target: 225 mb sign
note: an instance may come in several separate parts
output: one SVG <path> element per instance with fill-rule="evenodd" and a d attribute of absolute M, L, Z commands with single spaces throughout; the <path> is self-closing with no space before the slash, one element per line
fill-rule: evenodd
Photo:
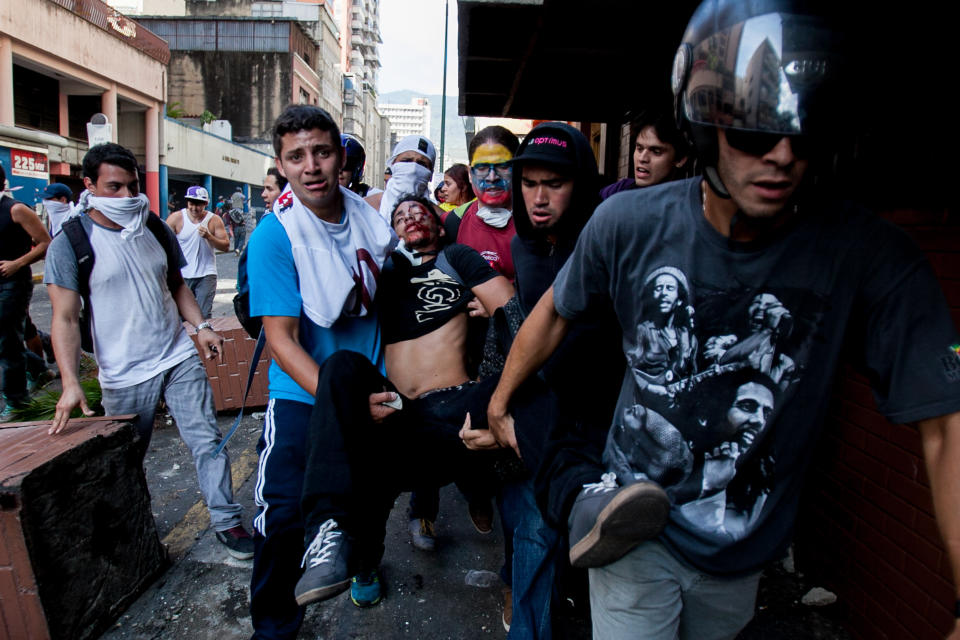
<path fill-rule="evenodd" d="M 11 173 L 15 176 L 37 178 L 45 180 L 49 178 L 48 169 L 48 160 L 46 155 L 41 153 L 19 149 L 10 148 L 11 160 Z"/>

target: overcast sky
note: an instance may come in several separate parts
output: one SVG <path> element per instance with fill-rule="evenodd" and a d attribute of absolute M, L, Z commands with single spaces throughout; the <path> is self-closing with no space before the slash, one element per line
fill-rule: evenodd
<path fill-rule="evenodd" d="M 380 0 L 380 23 L 383 42 L 380 48 L 381 69 L 379 87 L 380 94 L 406 89 L 427 94 L 442 94 L 442 74 L 444 19 L 444 0 Z M 457 95 L 457 0 L 449 0 L 449 37 L 447 91 L 448 95 Z"/>

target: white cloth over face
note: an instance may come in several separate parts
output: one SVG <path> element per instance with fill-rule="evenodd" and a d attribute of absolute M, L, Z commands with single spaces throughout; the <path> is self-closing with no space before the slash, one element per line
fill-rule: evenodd
<path fill-rule="evenodd" d="M 49 230 L 51 237 L 60 232 L 63 221 L 70 215 L 73 208 L 70 203 L 65 203 L 55 200 L 42 200 L 44 208 L 47 214 Z"/>
<path fill-rule="evenodd" d="M 401 162 L 392 164 L 392 177 L 387 183 L 381 200 L 379 212 L 381 216 L 391 227 L 391 216 L 401 196 L 411 194 L 423 197 L 427 192 L 432 175 L 432 171 L 421 165 L 413 162 Z"/>
<path fill-rule="evenodd" d="M 485 207 L 481 206 L 477 212 L 477 216 L 487 224 L 493 227 L 500 229 L 506 227 L 512 215 L 511 211 L 507 209 L 499 207 Z"/>
<path fill-rule="evenodd" d="M 289 238 L 299 280 L 303 309 L 308 318 L 321 327 L 330 328 L 340 317 L 363 316 L 370 312 L 381 267 L 396 243 L 396 237 L 391 228 L 368 203 L 356 194 L 343 187 L 339 187 L 343 202 L 343 216 L 340 223 L 329 223 L 320 219 L 303 205 L 288 185 L 275 206 L 275 214 Z"/>
<path fill-rule="evenodd" d="M 86 190 L 81 194 L 75 211 L 82 213 L 94 208 L 111 221 L 123 227 L 120 236 L 122 240 L 139 237 L 143 232 L 143 225 L 149 212 L 150 203 L 146 195 L 140 194 L 135 197 L 97 197 Z"/>

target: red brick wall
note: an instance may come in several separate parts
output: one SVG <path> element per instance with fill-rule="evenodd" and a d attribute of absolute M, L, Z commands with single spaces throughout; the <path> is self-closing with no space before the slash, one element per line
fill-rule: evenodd
<path fill-rule="evenodd" d="M 7 496 L 0 506 L 0 638 L 39 640 L 49 638 L 46 621 L 22 531 L 19 516 L 20 506 L 15 497 Z"/>
<path fill-rule="evenodd" d="M 867 381 L 846 369 L 839 376 L 824 442 L 815 460 L 799 521 L 797 545 L 799 568 L 822 580 L 837 593 L 847 613 L 849 631 L 859 638 L 941 638 L 954 624 L 953 608 L 955 599 L 951 569 L 936 526 L 919 436 L 915 427 L 892 424 L 878 413 Z M 943 212 L 894 211 L 884 216 L 905 228 L 927 254 L 946 295 L 955 323 L 960 327 L 960 227 Z"/>
<path fill-rule="evenodd" d="M 250 338 L 234 316 L 211 319 L 212 326 L 224 339 L 222 358 L 204 363 L 214 393 L 215 407 L 217 411 L 240 409 L 243 394 L 256 341 Z M 246 407 L 250 408 L 267 406 L 269 398 L 267 375 L 270 359 L 269 349 L 265 347 L 261 356 L 247 400 Z M 195 331 L 190 323 L 185 323 L 188 332 L 195 341 Z"/>

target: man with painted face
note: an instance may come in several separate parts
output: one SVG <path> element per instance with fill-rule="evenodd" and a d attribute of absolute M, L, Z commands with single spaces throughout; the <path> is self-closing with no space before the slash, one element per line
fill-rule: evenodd
<path fill-rule="evenodd" d="M 688 155 L 687 144 L 676 125 L 672 114 L 665 110 L 652 109 L 643 111 L 631 124 L 631 130 L 635 132 L 633 159 L 634 177 L 620 180 L 602 189 L 600 195 L 602 200 L 622 191 L 653 186 L 669 180 L 686 164 Z"/>
<path fill-rule="evenodd" d="M 794 374 L 784 377 L 764 423 L 763 440 L 771 453 L 768 464 L 748 464 L 763 450 L 756 441 L 726 471 L 716 468 L 724 451 L 693 458 L 689 469 L 651 483 L 650 456 L 633 457 L 624 473 L 594 469 L 594 480 L 568 498 L 571 563 L 589 568 L 594 637 L 605 638 L 734 638 L 752 617 L 761 568 L 783 554 L 790 541 L 804 472 L 825 420 L 832 379 L 842 352 L 851 355 L 872 382 L 880 411 L 893 422 L 918 423 L 938 518 L 956 579 L 960 581 L 960 506 L 955 488 L 960 483 L 960 381 L 955 374 L 960 340 L 929 264 L 902 231 L 852 203 L 840 201 L 806 177 L 825 166 L 840 123 L 832 121 L 851 81 L 843 75 L 842 31 L 806 4 L 783 0 L 754 3 L 708 0 L 694 13 L 675 61 L 674 88 L 705 172 L 703 177 L 625 193 L 603 202 L 585 228 L 573 254 L 519 331 L 487 413 L 491 430 L 499 438 L 511 430 L 507 402 L 522 381 L 538 370 L 560 342 L 571 322 L 599 309 L 613 308 L 623 329 L 624 354 L 635 350 L 648 315 L 638 289 L 665 266 L 689 284 L 689 331 L 701 346 L 718 336 L 758 334 L 757 345 L 775 345 L 772 357 L 750 358 L 755 348 L 728 362 L 729 369 L 766 374 L 763 363 L 792 362 Z M 722 372 L 698 353 L 694 369 L 680 371 L 674 402 L 660 408 L 662 418 L 681 433 L 679 443 L 716 440 L 730 431 L 727 407 L 706 418 L 698 412 L 706 382 Z M 717 503 L 708 515 L 685 506 L 708 497 L 715 485 L 753 485 L 762 481 L 764 500 L 738 527 L 725 527 Z M 612 430 L 631 428 L 627 417 L 652 412 L 632 373 L 627 371 L 614 414 Z M 779 340 L 770 323 L 751 326 L 751 307 L 773 309 L 778 304 L 791 314 L 789 340 Z M 687 494 L 689 478 L 712 478 L 706 489 L 701 481 Z M 770 399 L 754 391 L 758 406 Z"/>
<path fill-rule="evenodd" d="M 212 307 L 217 287 L 217 273 L 214 249 L 221 251 L 229 251 L 229 237 L 220 217 L 205 209 L 210 200 L 207 190 L 203 187 L 195 185 L 188 188 L 185 197 L 186 207 L 171 214 L 166 222 L 175 233 L 187 263 L 181 270 L 185 283 L 195 295 L 204 319 L 210 319 L 212 312 Z"/>
<path fill-rule="evenodd" d="M 93 251 L 93 268 L 89 275 L 88 310 L 105 415 L 137 414 L 138 450 L 141 459 L 146 455 L 158 401 L 162 395 L 195 462 L 199 484 L 218 540 L 238 559 L 253 557 L 253 541 L 241 524 L 242 507 L 233 500 L 229 458 L 225 451 L 213 456 L 220 442 L 211 387 L 197 351 L 207 360 L 216 359 L 223 340 L 203 318 L 193 294 L 179 274 L 185 262 L 172 231 L 157 220 L 180 264 L 169 264 L 168 253 L 148 228 L 149 200 L 140 192 L 137 159 L 128 149 L 110 142 L 92 147 L 83 158 L 84 190 L 77 207 L 85 214 L 66 223 L 79 221 Z M 55 435 L 67 427 L 70 413 L 79 406 L 85 415 L 93 415 L 79 382 L 81 285 L 78 261 L 67 231 L 54 237 L 46 256 L 44 278 L 53 309 L 51 339 L 64 386 L 49 433 Z M 196 348 L 184 328 L 181 318 L 196 327 Z"/>
<path fill-rule="evenodd" d="M 455 241 L 471 247 L 478 251 L 494 269 L 512 281 L 515 275 L 509 244 L 516 232 L 512 216 L 513 198 L 513 176 L 511 163 L 519 145 L 517 137 L 504 127 L 495 125 L 483 129 L 476 133 L 469 146 L 471 183 L 477 199 L 468 206 L 460 217 L 454 212 L 448 213 L 444 220 L 447 236 Z"/>
<path fill-rule="evenodd" d="M 402 243 L 381 275 L 377 300 L 385 348 L 386 378 L 371 362 L 352 350 L 335 352 L 320 366 L 315 408 L 309 422 L 307 462 L 301 509 L 305 517 L 308 547 L 302 562 L 306 570 L 295 590 L 300 605 L 330 598 L 346 588 L 355 569 L 351 586 L 351 600 L 360 607 L 376 605 L 381 596 L 378 572 L 387 517 L 398 493 L 414 487 L 438 487 L 453 481 L 482 482 L 482 467 L 489 456 L 467 451 L 460 442 L 468 414 L 481 426 L 492 383 L 473 383 L 466 371 L 467 303 L 475 298 L 491 313 L 514 295 L 511 283 L 491 269 L 475 251 L 463 245 L 442 246 L 443 228 L 431 203 L 421 196 L 403 195 L 391 215 L 393 228 Z M 378 399 L 371 407 L 371 393 Z"/>

